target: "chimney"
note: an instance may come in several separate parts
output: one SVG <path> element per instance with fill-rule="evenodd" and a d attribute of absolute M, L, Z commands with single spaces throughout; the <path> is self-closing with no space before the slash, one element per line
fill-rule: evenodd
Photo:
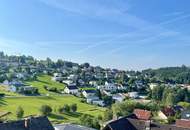
<path fill-rule="evenodd" d="M 29 118 L 25 118 L 24 122 L 25 120 L 24 125 L 25 128 L 29 128 L 30 122 L 31 119 Z"/>

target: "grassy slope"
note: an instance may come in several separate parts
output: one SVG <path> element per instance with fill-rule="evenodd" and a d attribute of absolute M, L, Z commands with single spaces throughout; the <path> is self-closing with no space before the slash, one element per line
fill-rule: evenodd
<path fill-rule="evenodd" d="M 7 98 L 1 99 L 0 104 L 0 110 L 2 111 L 11 112 L 13 113 L 11 116 L 12 119 L 16 119 L 15 114 L 15 112 L 18 106 L 24 107 L 23 108 L 25 112 L 25 116 L 32 115 L 38 115 L 40 106 L 44 104 L 47 104 L 51 106 L 54 112 L 53 111 L 53 115 L 52 115 L 48 118 L 53 121 L 66 122 L 77 122 L 81 114 L 89 114 L 93 116 L 97 116 L 101 114 L 104 110 L 105 109 L 96 106 L 90 105 L 83 103 L 80 102 L 80 98 L 77 98 L 73 96 L 56 96 L 52 97 L 23 97 Z M 56 111 L 55 111 L 59 106 L 63 106 L 65 104 L 73 104 L 71 103 L 76 103 L 78 107 L 78 111 L 76 112 L 79 114 L 61 114 L 63 115 L 56 114 Z M 64 119 L 59 119 L 60 117 Z"/>
<path fill-rule="evenodd" d="M 51 95 L 48 97 L 14 97 L 4 98 L 0 100 L 0 111 L 6 112 L 10 112 L 14 113 L 8 118 L 12 119 L 16 119 L 15 113 L 18 106 L 24 107 L 23 108 L 25 112 L 25 116 L 32 115 L 39 115 L 39 110 L 40 106 L 46 104 L 51 106 L 54 111 L 52 115 L 48 117 L 51 120 L 57 122 L 77 122 L 81 114 L 89 114 L 93 116 L 96 116 L 101 115 L 104 110 L 104 109 L 99 107 L 83 103 L 80 102 L 81 99 L 76 97 L 67 95 L 61 96 L 57 96 L 57 94 L 49 92 L 44 89 L 44 85 L 46 85 L 50 87 L 55 87 L 59 89 L 63 89 L 65 86 L 64 84 L 55 82 L 51 80 L 51 77 L 47 75 L 42 75 L 40 76 L 39 76 L 37 81 L 31 81 L 25 82 L 28 84 L 38 88 L 40 93 L 41 94 L 45 94 L 49 93 Z M 66 104 L 73 104 L 71 103 L 76 103 L 78 107 L 78 109 L 77 114 L 65 114 L 59 115 L 61 114 L 56 114 L 55 109 Z M 14 94 L 11 96 L 19 96 Z M 5 92 L 7 91 L 1 90 Z M 13 93 L 9 93 L 7 94 L 11 94 Z"/>
<path fill-rule="evenodd" d="M 42 94 L 44 94 L 51 93 L 49 92 L 44 89 L 44 85 L 51 87 L 56 87 L 58 89 L 64 89 L 65 87 L 65 85 L 61 83 L 55 82 L 51 80 L 51 76 L 45 75 L 40 75 L 42 76 L 38 76 L 37 81 L 31 81 L 25 82 L 28 84 L 34 86 L 32 87 L 37 87 L 39 89 L 39 93 Z"/>

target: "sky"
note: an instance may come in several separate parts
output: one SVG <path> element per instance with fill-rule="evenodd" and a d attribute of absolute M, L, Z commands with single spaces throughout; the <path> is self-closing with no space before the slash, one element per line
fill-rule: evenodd
<path fill-rule="evenodd" d="M 99 65 L 103 67 L 108 67 L 120 69 L 127 69 L 140 70 L 150 68 L 156 68 L 170 66 L 181 66 L 182 64 L 190 66 L 190 35 L 190 7 L 189 9 L 190 1 L 188 0 L 0 0 L 0 50 L 10 55 L 33 55 L 35 58 L 44 59 L 48 56 L 54 60 L 61 59 L 81 63 L 88 62 L 93 65 Z"/>

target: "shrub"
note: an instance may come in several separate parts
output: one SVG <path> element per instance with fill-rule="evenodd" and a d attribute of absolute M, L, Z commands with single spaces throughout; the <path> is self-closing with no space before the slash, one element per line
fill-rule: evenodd
<path fill-rule="evenodd" d="M 40 111 L 42 115 L 47 116 L 52 112 L 52 108 L 50 106 L 46 105 L 42 105 L 40 108 Z"/>
<path fill-rule="evenodd" d="M 76 112 L 77 110 L 77 104 L 72 104 L 70 107 L 72 112 Z"/>
<path fill-rule="evenodd" d="M 17 119 L 21 119 L 23 117 L 24 113 L 24 112 L 23 108 L 19 106 L 16 111 L 16 115 Z"/>

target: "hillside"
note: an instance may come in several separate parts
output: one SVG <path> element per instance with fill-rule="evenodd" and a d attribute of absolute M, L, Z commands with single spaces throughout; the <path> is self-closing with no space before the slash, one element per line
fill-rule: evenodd
<path fill-rule="evenodd" d="M 42 105 L 46 104 L 52 106 L 53 112 L 49 117 L 50 120 L 56 123 L 61 122 L 70 122 L 76 123 L 79 119 L 79 117 L 83 114 L 88 114 L 92 116 L 97 116 L 102 114 L 104 110 L 105 109 L 96 106 L 85 104 L 87 103 L 81 103 L 80 100 L 82 99 L 71 96 L 50 96 L 48 97 L 15 97 L 5 98 L 1 99 L 0 104 L 0 109 L 1 111 L 10 112 L 12 113 L 9 118 L 12 120 L 15 120 L 16 118 L 16 117 L 15 113 L 18 106 L 20 106 L 24 109 L 25 113 L 24 117 L 25 116 L 34 115 L 39 115 L 39 109 L 41 106 Z M 62 106 L 65 104 L 73 104 L 71 103 L 76 103 L 78 107 L 78 110 L 76 114 L 68 113 L 70 114 L 57 114 L 56 110 L 61 106 Z"/>
<path fill-rule="evenodd" d="M 50 88 L 56 88 L 58 90 L 63 90 L 65 87 L 65 85 L 61 83 L 55 82 L 51 80 L 51 76 L 45 75 L 41 75 L 37 77 L 37 80 L 29 81 L 26 82 L 26 84 L 31 85 L 34 87 L 38 88 L 39 93 L 42 94 L 55 94 L 55 93 L 47 91 L 44 87 L 44 86 L 48 86 Z"/>
<path fill-rule="evenodd" d="M 185 66 L 180 66 L 182 67 L 168 67 L 156 69 L 153 69 L 143 70 L 142 73 L 148 75 L 150 78 L 166 82 L 181 83 L 185 84 L 189 84 L 190 82 L 190 68 Z"/>

